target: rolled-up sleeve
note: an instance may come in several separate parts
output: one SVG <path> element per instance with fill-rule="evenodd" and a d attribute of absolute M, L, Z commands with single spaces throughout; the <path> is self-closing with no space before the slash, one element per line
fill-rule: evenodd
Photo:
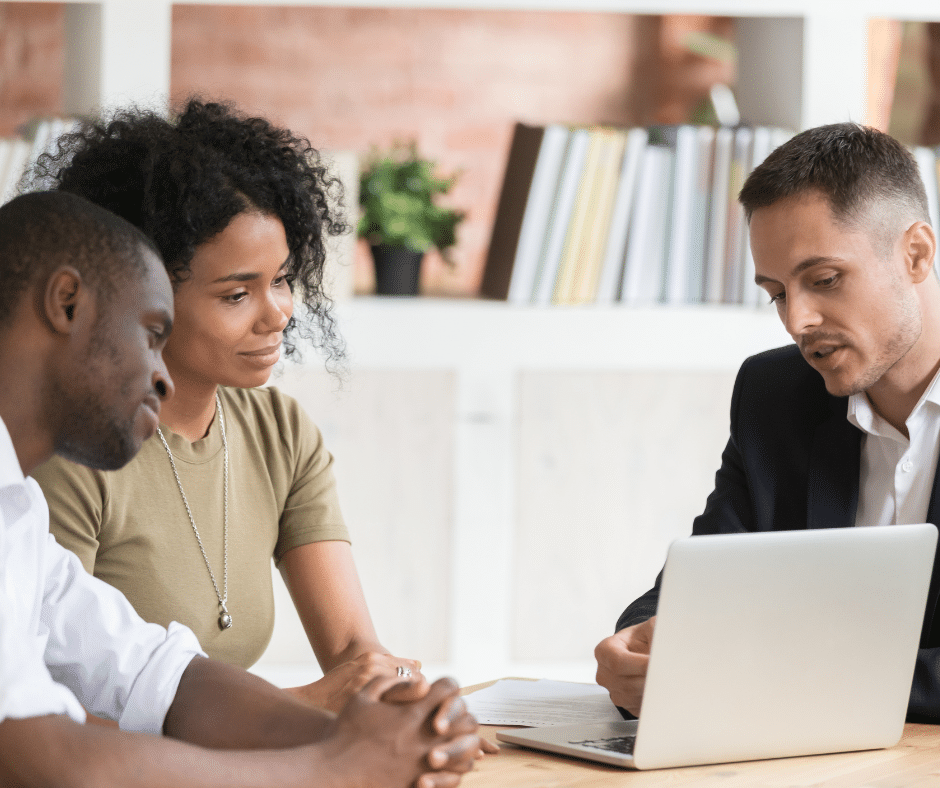
<path fill-rule="evenodd" d="M 43 661 L 44 639 L 38 635 L 35 615 L 40 603 L 42 591 L 42 556 L 33 546 L 41 540 L 41 508 L 27 485 L 17 483 L 0 486 L 0 720 L 57 714 L 67 715 L 77 722 L 85 722 L 86 715 L 75 695 L 66 687 L 55 681 Z"/>
<path fill-rule="evenodd" d="M 53 679 L 43 661 L 41 652 L 37 650 L 35 636 L 30 634 L 10 592 L 9 572 L 0 562 L 0 722 L 8 718 L 23 718 L 56 714 L 65 714 L 81 724 L 86 718 L 85 712 L 73 693 Z M 0 532 L 0 551 L 3 540 Z"/>
<path fill-rule="evenodd" d="M 183 672 L 196 655 L 205 656 L 195 636 L 189 628 L 173 621 L 167 629 L 144 621 L 120 592 L 85 572 L 78 558 L 47 536 L 47 573 L 40 620 L 40 632 L 45 638 L 44 661 L 53 679 L 69 688 L 85 708 L 97 715 L 118 721 L 123 730 L 160 734 L 166 714 L 175 696 Z"/>

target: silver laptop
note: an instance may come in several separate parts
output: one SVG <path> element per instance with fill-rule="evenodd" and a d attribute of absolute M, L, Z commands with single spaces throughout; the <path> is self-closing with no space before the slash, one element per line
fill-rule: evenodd
<path fill-rule="evenodd" d="M 498 740 L 629 768 L 650 769 L 890 747 L 899 741 L 903 729 L 937 541 L 937 527 L 923 524 L 692 537 L 673 543 L 667 555 L 640 721 L 501 730 L 496 733 Z"/>

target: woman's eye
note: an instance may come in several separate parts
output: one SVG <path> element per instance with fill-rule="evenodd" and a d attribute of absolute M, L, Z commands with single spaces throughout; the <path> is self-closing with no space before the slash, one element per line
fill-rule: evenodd
<path fill-rule="evenodd" d="M 240 302 L 243 298 L 247 296 L 247 292 L 241 291 L 236 293 L 225 296 L 225 300 L 231 303 L 236 303 Z"/>
<path fill-rule="evenodd" d="M 785 300 L 785 292 L 781 291 L 780 293 L 770 295 L 770 304 L 776 304 L 780 303 Z"/>

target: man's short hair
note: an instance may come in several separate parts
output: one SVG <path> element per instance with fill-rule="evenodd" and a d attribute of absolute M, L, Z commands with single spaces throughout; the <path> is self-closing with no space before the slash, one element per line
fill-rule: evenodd
<path fill-rule="evenodd" d="M 0 329 L 7 326 L 23 293 L 58 267 L 67 264 L 79 271 L 85 284 L 95 293 L 100 305 L 106 308 L 119 286 L 133 278 L 140 278 L 147 269 L 143 249 L 149 249 L 159 260 L 159 254 L 149 239 L 130 223 L 83 198 L 70 193 L 54 191 L 30 193 L 17 197 L 0 207 Z"/>
<path fill-rule="evenodd" d="M 901 143 L 882 131 L 852 123 L 840 123 L 812 128 L 797 135 L 771 153 L 769 157 L 749 175 L 739 196 L 749 222 L 756 209 L 770 206 L 782 200 L 814 192 L 822 194 L 827 200 L 836 220 L 847 225 L 856 225 L 862 222 L 875 204 L 891 208 L 890 214 L 909 220 L 929 222 L 926 192 L 914 157 Z M 869 220 L 883 224 L 883 219 L 873 217 Z"/>

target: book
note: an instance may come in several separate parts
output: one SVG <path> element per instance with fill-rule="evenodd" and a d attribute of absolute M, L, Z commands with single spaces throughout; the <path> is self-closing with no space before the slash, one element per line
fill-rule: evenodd
<path fill-rule="evenodd" d="M 697 164 L 697 132 L 694 126 L 684 125 L 669 130 L 670 139 L 675 151 L 675 160 L 672 193 L 671 220 L 669 230 L 668 252 L 664 300 L 668 303 L 684 303 L 688 302 L 691 260 L 691 247 L 694 196 Z"/>
<path fill-rule="evenodd" d="M 710 303 L 720 303 L 723 299 L 724 289 L 725 250 L 727 231 L 727 209 L 731 158 L 734 136 L 734 130 L 728 127 L 721 127 L 716 131 L 715 142 L 708 238 L 704 288 L 706 301 Z"/>
<path fill-rule="evenodd" d="M 741 290 L 743 304 L 751 306 L 758 306 L 766 302 L 765 291 L 754 282 L 755 268 L 754 261 L 750 246 L 747 224 L 745 219 L 741 242 L 741 251 L 743 258 Z M 771 129 L 763 126 L 756 126 L 753 131 L 751 163 L 747 175 L 764 161 L 771 151 L 772 140 Z"/>
<path fill-rule="evenodd" d="M 577 129 L 570 134 L 561 171 L 556 195 L 548 223 L 546 239 L 540 258 L 533 286 L 533 303 L 548 305 L 551 301 L 569 224 L 586 158 L 589 142 L 589 132 L 585 129 Z"/>
<path fill-rule="evenodd" d="M 689 270 L 687 299 L 688 303 L 699 303 L 706 300 L 706 273 L 709 236 L 716 130 L 711 126 L 701 126 L 697 128 L 696 141 L 697 150 L 691 226 L 691 235 L 689 243 Z"/>
<path fill-rule="evenodd" d="M 588 131 L 589 139 L 587 152 L 577 189 L 577 193 L 568 226 L 551 300 L 556 304 L 572 303 L 576 281 L 585 264 L 587 230 L 591 219 L 591 215 L 596 208 L 597 188 L 601 173 L 601 167 L 607 142 L 608 132 L 602 129 L 593 129 Z"/>
<path fill-rule="evenodd" d="M 584 266 L 576 282 L 573 303 L 589 303 L 595 301 L 604 259 L 605 248 L 609 232 L 618 183 L 627 140 L 627 131 L 616 130 L 609 133 L 602 155 L 599 180 L 596 186 L 596 201 L 595 210 L 589 215 Z"/>
<path fill-rule="evenodd" d="M 749 127 L 737 127 L 734 133 L 734 142 L 729 173 L 727 200 L 727 232 L 725 250 L 723 302 L 742 304 L 743 256 L 742 240 L 746 235 L 746 223 L 743 208 L 738 200 L 738 196 L 750 167 L 753 130 Z"/>
<path fill-rule="evenodd" d="M 509 294 L 512 276 L 515 269 L 525 221 L 529 206 L 540 192 L 533 186 L 545 129 L 517 123 L 514 129 L 486 259 L 480 293 L 485 298 L 506 300 Z"/>
<path fill-rule="evenodd" d="M 661 301 L 663 295 L 669 206 L 671 202 L 671 193 L 674 153 L 668 146 L 648 144 L 644 151 L 625 261 L 621 300 L 625 304 L 646 304 Z"/>
<path fill-rule="evenodd" d="M 528 303 L 532 300 L 539 264 L 542 254 L 552 209 L 555 201 L 561 169 L 570 132 L 566 127 L 556 124 L 545 127 L 532 176 L 512 265 L 512 273 L 509 284 L 508 301 L 515 303 Z"/>
<path fill-rule="evenodd" d="M 754 267 L 743 209 L 736 198 L 748 174 L 793 133 L 774 127 L 664 125 L 641 129 L 539 127 L 517 124 L 505 176 L 516 182 L 513 189 L 505 182 L 484 277 L 483 295 L 518 303 L 555 304 L 612 303 L 618 299 L 633 303 L 731 303 L 757 305 L 763 302 L 763 293 L 754 283 Z M 932 171 L 937 172 L 937 162 L 931 150 Z"/>
<path fill-rule="evenodd" d="M 596 297 L 596 303 L 609 304 L 618 299 L 621 291 L 625 257 L 631 212 L 633 207 L 641 162 L 648 139 L 648 131 L 644 128 L 635 128 L 628 131 L 614 200 Z"/>

